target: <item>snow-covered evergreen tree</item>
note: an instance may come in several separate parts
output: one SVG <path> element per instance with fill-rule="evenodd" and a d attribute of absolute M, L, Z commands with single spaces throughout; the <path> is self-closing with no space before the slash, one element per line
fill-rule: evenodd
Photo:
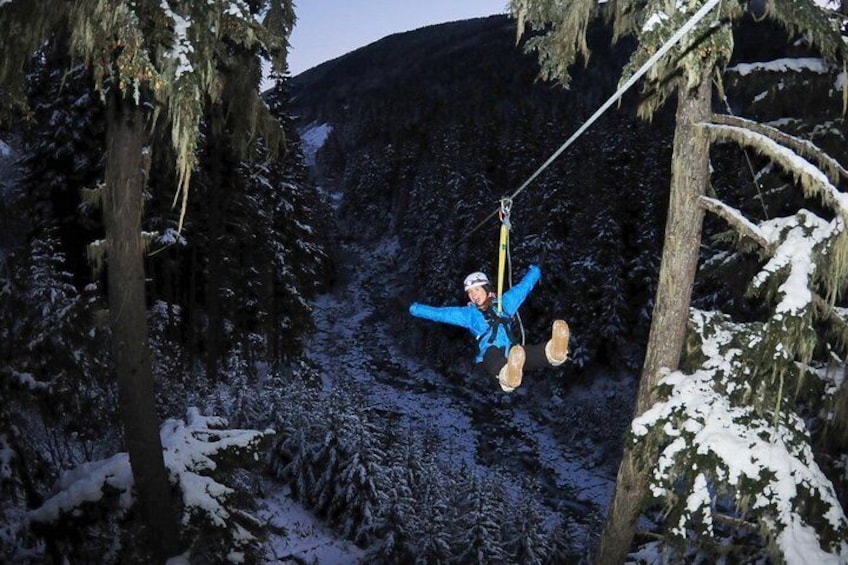
<path fill-rule="evenodd" d="M 701 202 L 709 181 L 709 135 L 726 137 L 743 142 L 751 132 L 712 126 L 710 135 L 703 124 L 710 120 L 712 91 L 710 82 L 716 69 L 727 64 L 733 51 L 732 24 L 744 15 L 740 4 L 707 2 L 672 7 L 660 2 L 629 1 L 600 4 L 587 0 L 577 0 L 563 4 L 542 0 L 513 0 L 512 13 L 517 18 L 519 35 L 523 35 L 526 25 L 534 26 L 538 32 L 527 41 L 528 48 L 538 52 L 543 76 L 569 85 L 571 64 L 580 56 L 588 59 L 587 30 L 589 22 L 607 10 L 613 21 L 615 38 L 631 34 L 637 39 L 637 48 L 624 70 L 622 84 L 649 60 L 654 62 L 647 70 L 640 116 L 651 117 L 670 95 L 677 93 L 678 102 L 669 214 L 656 303 L 636 409 L 637 415 L 648 411 L 657 399 L 655 388 L 663 370 L 677 370 L 685 336 L 684 319 L 688 310 L 699 253 L 703 210 Z M 640 443 L 627 444 L 611 509 L 598 552 L 598 562 L 621 562 L 631 542 L 651 466 L 650 455 L 637 454 Z M 827 59 L 846 60 L 848 45 L 840 34 L 839 27 L 816 2 L 769 2 L 769 14 L 793 32 L 800 31 Z M 779 355 L 794 358 L 800 352 L 802 363 L 810 359 L 810 332 L 779 323 L 775 333 L 789 330 L 789 344 L 774 338 L 768 345 L 780 345 Z M 687 37 L 667 49 L 671 56 L 653 57 L 684 23 L 692 28 Z M 840 267 L 834 274 L 836 280 L 845 280 Z M 702 18 L 713 8 L 717 16 Z M 838 517 L 833 526 L 840 529 Z"/>
<path fill-rule="evenodd" d="M 115 391 L 108 376 L 108 368 L 98 356 L 101 350 L 101 331 L 87 329 L 92 315 L 88 293 L 80 293 L 73 284 L 56 237 L 47 229 L 40 238 L 5 258 L 5 269 L 0 272 L 0 308 L 5 314 L 0 325 L 0 357 L 3 361 L 0 371 L 0 434 L 2 438 L 2 495 L 5 526 L 10 537 L 3 536 L 0 551 L 11 562 L 20 561 L 30 550 L 38 554 L 44 539 L 26 526 L 25 513 L 28 505 L 36 504 L 49 490 L 51 482 L 60 469 L 102 454 L 118 444 L 118 434 L 109 432 L 115 427 Z"/>
<path fill-rule="evenodd" d="M 513 510 L 513 521 L 508 544 L 511 548 L 516 562 L 524 564 L 543 565 L 550 550 L 546 531 L 540 505 L 540 489 L 533 479 L 524 481 L 520 499 Z"/>
<path fill-rule="evenodd" d="M 145 121 L 150 110 L 163 113 L 171 126 L 171 145 L 175 158 L 177 200 L 182 195 L 183 213 L 196 155 L 199 126 L 204 104 L 218 101 L 224 83 L 237 84 L 246 95 L 230 106 L 247 118 L 238 133 L 253 133 L 257 124 L 267 144 L 278 146 L 280 127 L 259 100 L 256 89 L 260 76 L 260 54 L 268 55 L 281 73 L 285 68 L 286 39 L 293 23 L 291 2 L 276 0 L 250 5 L 226 1 L 198 3 L 136 2 L 116 1 L 76 3 L 5 2 L 0 5 L 0 44 L 5 55 L 0 65 L 0 81 L 4 86 L 4 102 L 23 103 L 24 69 L 45 38 L 55 33 L 67 34 L 71 54 L 91 66 L 95 85 L 103 95 L 107 113 L 106 173 L 102 199 L 109 256 L 108 267 L 113 360 L 118 377 L 121 410 L 127 443 L 142 500 L 140 512 L 152 533 L 150 545 L 161 558 L 178 553 L 180 544 L 176 518 L 170 510 L 168 477 L 162 460 L 146 328 L 144 269 L 144 246 L 141 234 L 142 203 L 151 152 Z M 229 53 L 248 53 L 249 65 L 227 67 Z M 266 12 L 264 24 L 256 20 L 260 12 Z M 252 141 L 243 134 L 240 147 Z M 224 81 L 224 69 L 234 78 Z"/>
<path fill-rule="evenodd" d="M 339 483 L 337 488 L 342 496 L 342 506 L 338 520 L 343 535 L 358 544 L 367 545 L 373 541 L 377 532 L 379 514 L 382 506 L 387 498 L 385 494 L 386 472 L 383 467 L 385 455 L 378 445 L 380 435 L 375 424 L 364 419 L 361 431 L 352 441 L 350 457 L 343 466 Z"/>
<path fill-rule="evenodd" d="M 436 465 L 430 463 L 423 465 L 423 472 L 416 486 L 416 497 L 419 507 L 416 537 L 416 553 L 415 564 L 420 565 L 435 565 L 448 563 L 453 552 L 453 540 L 447 493 L 451 490 L 451 483 L 445 480 L 444 474 L 440 473 Z"/>
<path fill-rule="evenodd" d="M 548 543 L 549 550 L 545 562 L 546 565 L 556 565 L 562 563 L 574 562 L 578 561 L 574 549 L 574 542 L 568 528 L 568 523 L 561 519 L 554 528 L 550 535 Z"/>
<path fill-rule="evenodd" d="M 846 210 L 834 183 L 848 178 L 844 169 L 809 143 L 762 126 L 751 125 L 743 131 L 733 121 L 715 125 L 715 135 L 749 143 L 794 174 L 807 195 L 819 197 L 831 210 L 816 213 L 803 208 L 791 216 L 753 222 L 736 209 L 711 198 L 704 204 L 730 223 L 748 244 L 756 242 L 766 260 L 750 284 L 750 291 L 766 306 L 764 320 L 736 324 L 718 313 L 694 311 L 691 320 L 695 342 L 690 347 L 691 363 L 683 373 L 672 373 L 661 382 L 669 387 L 663 401 L 637 422 L 643 433 L 661 423 L 676 423 L 660 433 L 661 463 L 654 476 L 655 494 L 675 492 L 674 500 L 687 501 L 686 509 L 675 506 L 680 522 L 675 534 L 682 537 L 690 526 L 705 535 L 712 531 L 716 497 L 728 496 L 749 522 L 755 520 L 770 552 L 791 563 L 814 556 L 818 559 L 846 559 L 848 548 L 843 542 L 848 522 L 832 487 L 813 456 L 813 442 L 803 416 L 815 426 L 819 419 L 826 426 L 845 417 L 834 411 L 834 399 L 841 385 L 826 368 L 846 354 L 839 346 L 845 324 L 840 311 L 831 305 L 845 286 L 844 255 Z M 710 435 L 707 430 L 713 420 L 723 421 L 724 435 Z M 743 451 L 730 447 L 730 437 L 749 446 Z M 687 478 L 675 488 L 666 482 L 670 476 Z M 696 468 L 697 472 L 674 471 L 684 459 L 686 468 Z M 771 454 L 764 460 L 758 454 L 767 448 Z M 816 519 L 821 513 L 828 517 L 823 521 Z M 701 395 L 696 402 L 690 394 Z"/>
<path fill-rule="evenodd" d="M 166 464 L 181 495 L 182 524 L 192 544 L 186 555 L 189 559 L 208 562 L 221 562 L 239 557 L 248 561 L 256 547 L 260 524 L 242 505 L 246 493 L 241 493 L 220 481 L 227 481 L 229 469 L 221 462 L 253 461 L 262 441 L 274 431 L 231 429 L 224 418 L 201 415 L 196 408 L 189 408 L 184 419 L 169 419 L 163 423 L 162 434 Z M 134 548 L 134 554 L 152 556 L 143 548 L 137 547 L 139 539 L 129 534 L 122 542 L 119 533 L 106 530 L 122 524 L 138 501 L 127 453 L 122 452 L 104 459 L 94 459 L 66 469 L 58 479 L 56 493 L 28 512 L 28 521 L 38 528 L 50 531 L 50 538 L 58 554 L 82 560 L 109 563 L 123 562 L 128 546 Z M 87 522 L 89 536 L 94 538 L 83 544 L 79 542 L 76 528 L 63 526 L 77 521 Z"/>
<path fill-rule="evenodd" d="M 464 499 L 458 507 L 461 518 L 458 525 L 458 561 L 462 563 L 477 564 L 493 564 L 506 562 L 508 554 L 501 534 L 505 515 L 502 508 L 498 508 L 490 496 L 488 479 L 481 479 L 476 473 L 470 473 L 463 490 Z"/>
<path fill-rule="evenodd" d="M 404 459 L 391 455 L 403 452 L 402 444 L 393 442 L 388 445 L 388 467 L 385 474 L 385 492 L 380 510 L 378 531 L 381 537 L 372 544 L 370 554 L 376 563 L 384 563 L 388 565 L 401 565 L 414 561 L 416 553 L 415 532 L 418 508 L 409 470 Z"/>

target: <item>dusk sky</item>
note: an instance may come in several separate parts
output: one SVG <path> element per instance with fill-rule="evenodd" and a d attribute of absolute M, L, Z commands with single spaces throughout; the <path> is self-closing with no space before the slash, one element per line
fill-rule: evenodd
<path fill-rule="evenodd" d="M 407 0 L 295 0 L 295 12 L 297 21 L 291 37 L 291 50 L 288 57 L 290 73 L 294 76 L 323 62 L 337 57 L 378 40 L 388 35 L 411 30 L 433 24 L 487 16 L 507 12 L 508 0 L 428 0 L 424 2 L 411 2 Z"/>

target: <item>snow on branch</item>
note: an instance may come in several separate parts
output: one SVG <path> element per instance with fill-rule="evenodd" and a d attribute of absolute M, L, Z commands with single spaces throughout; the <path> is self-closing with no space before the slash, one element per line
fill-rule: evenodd
<path fill-rule="evenodd" d="M 783 73 L 789 71 L 799 72 L 806 71 L 818 74 L 824 74 L 830 71 L 832 67 L 828 62 L 820 58 L 801 58 L 781 58 L 766 62 L 740 63 L 726 69 L 726 73 L 735 72 L 742 76 L 758 71 L 780 72 Z"/>
<path fill-rule="evenodd" d="M 174 77 L 178 80 L 185 73 L 189 73 L 193 72 L 193 67 L 188 54 L 194 52 L 194 47 L 188 33 L 188 29 L 193 24 L 190 20 L 174 12 L 166 0 L 161 0 L 160 7 L 164 13 L 173 23 L 173 30 L 174 36 L 172 45 L 164 52 L 163 56 L 168 59 L 173 59 L 178 63 L 173 69 Z"/>
<path fill-rule="evenodd" d="M 778 293 L 783 296 L 775 311 L 779 313 L 786 313 L 793 316 L 799 316 L 812 304 L 817 251 L 843 231 L 845 225 L 838 217 L 829 223 L 807 210 L 799 210 L 795 217 L 779 218 L 760 223 L 760 229 L 774 250 L 770 259 L 752 282 L 754 288 L 762 288 L 772 276 L 788 268 L 788 273 L 778 289 Z"/>
<path fill-rule="evenodd" d="M 781 145 L 773 139 L 761 132 L 738 126 L 712 123 L 702 124 L 708 131 L 713 141 L 735 141 L 741 145 L 751 147 L 772 160 L 800 181 L 806 196 L 820 195 L 824 202 L 843 217 L 848 219 L 848 196 L 837 189 L 823 172 L 793 150 Z"/>
<path fill-rule="evenodd" d="M 755 288 L 763 286 L 768 277 L 789 265 L 787 278 L 778 289 L 783 298 L 775 312 L 798 312 L 807 306 L 810 299 L 824 320 L 828 322 L 844 342 L 848 343 L 848 323 L 833 306 L 812 288 L 814 269 L 815 247 L 829 238 L 837 236 L 843 232 L 843 224 L 840 220 L 827 223 L 805 210 L 801 210 L 796 217 L 777 219 L 757 225 L 748 220 L 740 211 L 718 200 L 701 196 L 700 203 L 704 208 L 725 220 L 741 235 L 757 243 L 772 259 L 758 275 L 754 282 Z M 788 300 L 795 304 L 794 308 L 790 307 Z M 809 231 L 813 234 L 808 236 L 805 231 Z"/>
<path fill-rule="evenodd" d="M 716 199 L 703 196 L 700 199 L 701 206 L 707 210 L 722 218 L 742 235 L 751 239 L 765 249 L 769 249 L 770 243 L 756 225 L 749 220 L 738 210 Z"/>
<path fill-rule="evenodd" d="M 757 225 L 748 220 L 740 211 L 718 200 L 701 196 L 700 204 L 726 221 L 742 235 L 748 237 L 762 247 L 770 257 L 767 263 L 754 279 L 752 285 L 756 289 L 764 287 L 771 277 L 779 273 L 786 273 L 777 290 L 780 300 L 775 310 L 779 314 L 783 313 L 800 317 L 813 301 L 817 250 L 841 233 L 845 224 L 838 219 L 828 222 L 806 210 L 800 210 L 795 216 L 765 221 Z"/>
<path fill-rule="evenodd" d="M 755 520 L 778 560 L 789 564 L 816 563 L 844 563 L 848 556 L 848 522 L 831 483 L 817 465 L 803 419 L 789 411 L 782 412 L 775 421 L 767 419 L 750 404 L 750 375 L 742 350 L 757 339 L 759 331 L 754 325 L 736 324 L 721 314 L 692 309 L 689 320 L 700 339 L 700 367 L 689 375 L 681 371 L 667 372 L 659 383 L 662 400 L 632 422 L 632 432 L 636 438 L 651 437 L 660 450 L 659 462 L 651 478 L 651 494 L 668 501 L 679 517 L 672 534 L 685 538 L 687 528 L 699 529 L 711 535 L 716 501 L 729 496 L 747 520 Z"/>
<path fill-rule="evenodd" d="M 824 152 L 817 146 L 811 142 L 788 134 L 776 128 L 746 119 L 725 114 L 714 114 L 711 119 L 711 123 L 743 128 L 761 134 L 776 142 L 789 148 L 805 158 L 812 159 L 823 169 L 833 183 L 837 183 L 840 175 L 848 180 L 848 170 L 832 157 Z"/>
<path fill-rule="evenodd" d="M 234 491 L 206 474 L 217 469 L 218 465 L 213 457 L 219 458 L 234 451 L 255 449 L 262 438 L 273 433 L 273 430 L 226 429 L 227 422 L 223 418 L 202 416 L 196 408 L 189 408 L 186 420 L 170 419 L 164 422 L 160 431 L 164 452 L 164 459 L 172 483 L 179 485 L 184 505 L 183 522 L 187 524 L 192 516 L 200 515 L 217 527 L 234 529 L 237 540 L 244 541 L 251 537 L 237 524 L 233 525 L 227 497 Z M 101 502 L 107 492 L 118 493 L 119 508 L 122 513 L 131 507 L 134 501 L 133 488 L 134 482 L 128 454 L 123 452 L 104 460 L 88 462 L 62 473 L 57 486 L 58 492 L 40 507 L 30 512 L 28 517 L 31 522 L 52 523 L 63 517 L 76 514 L 87 503 Z"/>
<path fill-rule="evenodd" d="M 163 423 L 161 434 L 165 463 L 169 470 L 172 480 L 180 486 L 186 510 L 182 521 L 187 522 L 192 512 L 203 512 L 215 524 L 223 527 L 231 516 L 225 505 L 226 497 L 231 493 L 231 489 L 200 473 L 206 471 L 213 471 L 218 467 L 212 457 L 234 449 L 254 449 L 264 436 L 274 434 L 273 430 L 260 431 L 237 429 L 225 429 L 227 422 L 223 418 L 202 416 L 196 408 L 189 408 L 186 421 L 170 419 Z"/>
<path fill-rule="evenodd" d="M 40 507 L 29 512 L 28 518 L 30 522 L 50 523 L 58 521 L 63 515 L 68 515 L 82 508 L 84 504 L 101 501 L 108 487 L 119 493 L 119 508 L 124 512 L 132 506 L 133 498 L 131 494 L 133 480 L 128 453 L 122 452 L 107 459 L 84 463 L 61 474 L 57 485 L 59 492 L 46 501 Z"/>

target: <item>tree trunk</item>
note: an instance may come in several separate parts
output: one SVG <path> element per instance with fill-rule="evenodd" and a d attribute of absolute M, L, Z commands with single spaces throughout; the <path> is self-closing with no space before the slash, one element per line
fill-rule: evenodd
<path fill-rule="evenodd" d="M 698 261 L 704 212 L 698 200 L 704 195 L 709 181 L 709 137 L 697 124 L 707 121 L 711 111 L 711 83 L 706 73 L 697 88 L 690 91 L 679 90 L 674 141 L 669 209 L 655 305 L 649 339 L 634 413 L 638 417 L 654 404 L 656 387 L 662 368 L 677 369 L 684 342 L 690 302 Z M 632 445 L 627 441 L 618 474 L 616 488 L 599 544 L 595 560 L 598 565 L 612 565 L 623 563 L 631 545 L 647 487 L 653 461 L 645 461 L 643 449 Z"/>
<path fill-rule="evenodd" d="M 108 111 L 106 185 L 103 211 L 107 242 L 108 294 L 112 340 L 112 355 L 118 382 L 120 412 L 137 495 L 137 507 L 148 531 L 149 545 L 161 558 L 179 554 L 179 532 L 175 506 L 172 502 L 171 490 L 164 462 L 155 403 L 154 384 L 147 335 L 144 264 L 144 250 L 141 238 L 141 222 L 143 206 L 143 194 L 150 158 L 144 145 L 146 138 L 144 115 L 138 107 L 113 97 Z"/>
<path fill-rule="evenodd" d="M 225 211 L 231 200 L 229 187 L 224 186 L 224 158 L 225 146 L 222 133 L 213 127 L 207 138 L 208 148 L 208 165 L 206 169 L 209 188 L 209 192 L 204 200 L 208 213 L 208 231 L 209 235 L 207 276 L 204 305 L 206 310 L 207 323 L 205 339 L 205 357 L 207 378 L 217 383 L 219 369 L 224 349 L 224 326 L 225 310 L 222 306 L 222 289 L 224 285 L 225 251 L 227 232 L 226 222 L 228 221 Z M 212 120 L 223 120 L 220 111 L 216 111 Z"/>

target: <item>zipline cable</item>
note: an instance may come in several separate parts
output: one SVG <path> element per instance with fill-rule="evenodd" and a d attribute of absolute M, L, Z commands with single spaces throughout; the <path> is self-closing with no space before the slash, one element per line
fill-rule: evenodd
<path fill-rule="evenodd" d="M 637 81 L 685 35 L 707 15 L 716 6 L 723 0 L 709 0 L 698 11 L 661 46 L 659 50 L 650 57 L 607 101 L 569 138 L 511 195 L 509 199 L 514 199 L 554 161 L 610 107 L 621 98 L 626 91 Z M 496 209 L 463 237 L 460 241 L 465 240 L 497 214 L 500 209 Z"/>

